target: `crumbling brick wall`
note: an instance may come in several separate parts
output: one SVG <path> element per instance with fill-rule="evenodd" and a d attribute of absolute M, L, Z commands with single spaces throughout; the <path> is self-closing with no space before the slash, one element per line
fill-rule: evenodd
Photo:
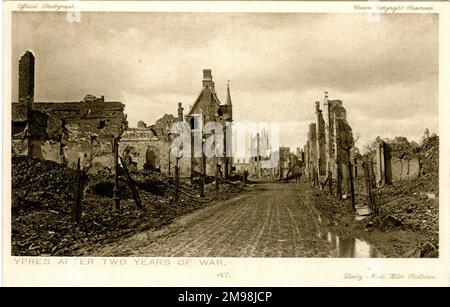
<path fill-rule="evenodd" d="M 119 102 L 86 102 L 37 103 L 33 103 L 32 117 L 29 121 L 28 136 L 32 155 L 45 160 L 50 160 L 65 164 L 72 169 L 76 167 L 78 158 L 82 158 L 84 167 L 92 172 L 96 172 L 104 168 L 111 169 L 113 164 L 113 138 L 119 137 L 122 132 L 125 117 L 123 111 L 125 106 Z M 20 155 L 22 144 L 16 139 L 13 143 L 13 151 Z"/>
<path fill-rule="evenodd" d="M 111 169 L 113 164 L 113 139 L 119 137 L 124 127 L 126 120 L 124 113 L 124 105 L 120 102 L 105 102 L 104 97 L 98 98 L 92 95 L 86 95 L 81 102 L 34 102 L 34 71 L 35 59 L 31 51 L 26 51 L 19 61 L 19 102 L 12 102 L 12 148 L 13 154 L 23 155 L 25 154 L 34 156 L 44 160 L 52 160 L 66 165 L 73 168 L 77 166 L 78 157 L 82 160 L 82 166 L 91 172 L 96 172 L 101 169 L 106 168 Z"/>
<path fill-rule="evenodd" d="M 374 142 L 376 149 L 374 153 L 373 166 L 377 184 L 379 186 L 390 183 L 393 181 L 411 179 L 417 178 L 420 174 L 421 166 L 419 158 L 419 153 L 420 149 L 417 143 L 410 142 L 404 137 L 397 137 L 393 140 L 383 140 L 379 138 Z"/>

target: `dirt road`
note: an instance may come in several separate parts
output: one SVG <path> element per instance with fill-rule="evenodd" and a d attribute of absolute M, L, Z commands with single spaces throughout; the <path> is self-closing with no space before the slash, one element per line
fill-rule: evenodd
<path fill-rule="evenodd" d="M 90 256 L 151 256 L 230 257 L 326 257 L 331 255 L 331 246 L 327 241 L 319 238 L 317 221 L 300 186 L 293 183 L 267 183 L 255 185 L 255 190 L 229 200 L 210 205 L 193 213 L 180 218 L 161 230 L 144 232 L 116 243 L 102 247 L 96 250 L 87 252 Z"/>

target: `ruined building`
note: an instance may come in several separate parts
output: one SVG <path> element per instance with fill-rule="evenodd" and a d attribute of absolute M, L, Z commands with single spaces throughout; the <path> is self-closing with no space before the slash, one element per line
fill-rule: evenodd
<path fill-rule="evenodd" d="M 325 115 L 320 108 L 320 101 L 315 102 L 315 106 L 316 122 L 309 125 L 308 136 L 307 142 L 304 147 L 305 159 L 305 172 L 309 179 L 319 182 L 324 182 L 330 172 L 333 178 L 337 178 L 338 172 L 342 173 L 345 185 L 348 177 L 348 170 L 347 168 L 348 160 L 347 156 L 353 146 L 354 138 L 353 140 L 352 130 L 347 121 L 346 115 L 346 111 L 340 100 L 328 100 L 328 92 L 325 92 L 324 103 L 323 103 Z"/>
<path fill-rule="evenodd" d="M 421 149 L 418 144 L 411 143 L 404 137 L 397 137 L 393 140 L 387 139 L 382 139 L 378 137 L 374 143 L 375 151 L 371 159 L 374 174 L 376 180 L 377 186 L 382 186 L 393 182 L 393 181 L 405 179 L 413 179 L 418 177 L 421 171 L 420 150 Z"/>
<path fill-rule="evenodd" d="M 248 171 L 250 176 L 254 178 L 267 178 L 274 179 L 278 176 L 280 167 L 280 150 L 274 149 L 272 147 L 271 136 L 268 130 L 262 129 L 253 136 L 252 134 L 249 135 L 250 147 L 249 167 Z"/>
<path fill-rule="evenodd" d="M 224 128 L 226 122 L 232 122 L 232 104 L 229 83 L 227 86 L 227 97 L 226 104 L 221 104 L 216 92 L 216 90 L 212 75 L 211 69 L 204 69 L 203 73 L 202 88 L 198 96 L 193 105 L 186 115 L 185 119 L 193 131 L 193 135 L 202 136 L 202 126 L 209 122 L 215 122 L 220 123 Z M 191 177 L 194 177 L 196 173 L 202 173 L 202 161 L 204 161 L 205 172 L 209 176 L 214 176 L 216 171 L 216 165 L 226 179 L 230 173 L 232 168 L 232 150 L 231 146 L 226 147 L 227 144 L 232 144 L 231 141 L 227 142 L 225 140 L 232 140 L 232 135 L 225 129 L 223 130 L 224 136 L 223 157 L 215 157 L 202 159 L 201 157 L 194 157 L 194 150 L 191 151 L 190 167 Z M 207 138 L 210 136 L 203 134 L 203 139 Z"/>
<path fill-rule="evenodd" d="M 178 162 L 181 177 L 189 177 L 193 178 L 196 174 L 202 173 L 202 157 L 193 157 L 194 151 L 192 150 L 190 156 L 184 156 L 177 160 L 171 153 L 171 146 L 174 138 L 178 136 L 173 134 L 172 127 L 175 122 L 187 122 L 193 131 L 192 135 L 201 133 L 203 125 L 209 122 L 217 122 L 225 126 L 225 122 L 232 122 L 232 105 L 229 84 L 227 87 L 227 100 L 226 104 L 221 104 L 217 96 L 210 68 L 203 71 L 202 89 L 198 97 L 185 117 L 184 110 L 181 102 L 178 103 L 177 117 L 171 114 L 166 114 L 156 121 L 154 125 L 147 126 L 144 122 L 140 121 L 137 128 L 127 128 L 122 134 L 119 145 L 119 152 L 131 169 L 140 170 L 151 170 L 156 171 L 173 176 L 175 172 L 175 166 Z M 221 174 L 225 177 L 230 174 L 232 165 L 232 158 L 223 156 L 216 158 L 205 158 L 206 174 L 209 176 L 214 176 L 216 171 L 216 165 L 219 165 Z M 231 152 L 231 148 L 226 149 L 225 137 L 231 138 L 231 135 L 224 135 L 224 151 Z M 203 135 L 204 139 L 209 137 L 209 135 Z M 191 148 L 194 148 L 192 139 Z"/>
<path fill-rule="evenodd" d="M 138 122 L 137 128 L 128 128 L 122 133 L 119 144 L 119 152 L 122 157 L 129 168 L 136 171 L 148 170 L 160 172 L 164 174 L 174 176 L 176 160 L 171 154 L 171 145 L 175 135 L 171 135 L 171 129 L 173 124 L 178 121 L 183 121 L 183 110 L 181 102 L 178 105 L 178 117 L 168 114 L 164 114 L 164 116 L 157 120 L 155 124 L 148 126 L 142 121 Z M 186 165 L 189 165 L 185 159 L 180 159 L 179 163 L 180 169 L 180 175 L 186 177 L 190 174 Z"/>
<path fill-rule="evenodd" d="M 291 174 L 292 168 L 292 157 L 295 155 L 291 155 L 290 148 L 288 147 L 280 147 L 279 150 L 279 165 L 278 176 L 280 180 L 287 178 L 287 177 L 293 175 Z"/>
<path fill-rule="evenodd" d="M 12 102 L 12 154 L 34 156 L 44 160 L 52 160 L 66 165 L 75 168 L 80 157 L 82 166 L 92 172 L 96 172 L 101 169 L 111 169 L 113 164 L 113 145 L 114 139 L 120 136 L 126 123 L 126 117 L 124 113 L 124 104 L 120 102 L 106 102 L 103 96 L 99 98 L 87 94 L 82 101 L 72 102 L 34 102 L 34 69 L 35 59 L 32 53 L 28 51 L 19 60 L 19 96 L 18 102 Z"/>

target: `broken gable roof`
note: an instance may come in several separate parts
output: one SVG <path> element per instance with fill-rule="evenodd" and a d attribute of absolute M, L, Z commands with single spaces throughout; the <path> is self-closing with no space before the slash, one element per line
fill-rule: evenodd
<path fill-rule="evenodd" d="M 206 87 L 204 88 L 203 88 L 196 100 L 194 104 L 190 110 L 188 114 L 188 116 L 192 115 L 195 109 L 196 110 L 198 106 L 198 105 L 200 102 L 202 97 L 206 94 L 210 94 L 213 98 L 213 102 L 215 102 L 219 107 L 220 105 L 220 101 L 217 96 L 217 94 L 213 91 L 212 91 L 210 87 Z"/>

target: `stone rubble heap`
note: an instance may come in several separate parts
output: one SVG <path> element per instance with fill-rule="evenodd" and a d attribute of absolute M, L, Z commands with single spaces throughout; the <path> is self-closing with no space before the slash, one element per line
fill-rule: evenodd
<path fill-rule="evenodd" d="M 132 173 L 131 177 L 135 180 L 144 209 L 143 211 L 137 209 L 128 186 L 122 178 L 119 184 L 121 203 L 121 212 L 112 211 L 113 204 L 112 193 L 114 185 L 113 176 L 108 172 L 90 175 L 86 179 L 82 204 L 82 225 L 75 224 L 72 218 L 72 209 L 77 175 L 75 171 L 55 162 L 22 156 L 12 158 L 12 187 L 13 193 L 12 216 L 12 254 L 19 256 L 47 256 L 54 255 L 67 256 L 82 255 L 91 247 L 108 243 L 144 230 L 157 229 L 172 222 L 174 218 L 205 206 L 212 201 L 229 198 L 243 191 L 243 187 L 229 183 L 221 183 L 219 190 L 215 190 L 215 186 L 211 183 L 205 187 L 205 199 L 198 198 L 198 189 L 182 183 L 179 204 L 174 202 L 174 180 L 157 173 Z"/>

